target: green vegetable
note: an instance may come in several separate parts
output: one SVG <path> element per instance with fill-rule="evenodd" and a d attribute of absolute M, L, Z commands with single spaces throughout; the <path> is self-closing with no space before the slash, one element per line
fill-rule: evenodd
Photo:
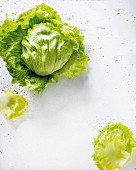
<path fill-rule="evenodd" d="M 130 129 L 120 123 L 112 123 L 103 128 L 102 132 L 101 130 L 98 136 L 94 141 L 93 143 L 94 147 L 94 152 L 93 157 L 95 162 L 97 166 L 100 170 L 110 170 L 121 169 L 123 165 L 131 159 L 133 151 L 136 149 L 136 140 L 134 140 L 133 135 Z"/>
<path fill-rule="evenodd" d="M 0 55 L 6 63 L 6 66 L 10 74 L 13 78 L 11 83 L 18 83 L 22 86 L 26 86 L 29 90 L 34 90 L 40 93 L 50 84 L 58 81 L 61 76 L 71 79 L 78 75 L 82 72 L 86 71 L 86 68 L 89 58 L 84 52 L 84 47 L 83 43 L 84 39 L 82 35 L 78 29 L 67 24 L 62 22 L 60 17 L 55 10 L 44 4 L 41 4 L 23 13 L 15 20 L 9 20 L 8 17 L 0 27 Z"/>
<path fill-rule="evenodd" d="M 24 114 L 24 113 L 26 110 L 26 108 L 28 104 L 24 97 L 22 96 L 18 96 L 20 95 L 15 94 L 10 90 L 4 90 L 4 93 L 0 95 L 0 113 L 6 116 L 6 119 L 14 121 Z"/>

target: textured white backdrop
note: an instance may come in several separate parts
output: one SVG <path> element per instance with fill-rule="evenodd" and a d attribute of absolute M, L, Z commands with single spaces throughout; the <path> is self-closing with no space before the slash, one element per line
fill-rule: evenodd
<path fill-rule="evenodd" d="M 90 56 L 90 60 L 87 73 L 83 73 L 71 81 L 63 78 L 59 82 L 49 86 L 41 96 L 24 88 L 11 84 L 11 78 L 6 69 L 4 63 L 0 58 L 0 92 L 6 88 L 10 88 L 24 95 L 27 99 L 29 103 L 29 107 L 26 115 L 16 122 L 12 123 L 8 121 L 0 114 L 0 170 L 97 170 L 96 166 L 91 158 L 93 152 L 92 141 L 97 135 L 99 130 L 105 125 L 111 122 L 122 122 L 131 128 L 136 138 L 136 0 L 94 1 L 63 1 L 17 0 L 0 0 L 0 21 L 3 21 L 6 13 L 19 12 L 19 13 L 32 7 L 36 4 L 40 4 L 41 2 L 45 2 L 57 10 L 63 20 L 71 25 L 76 26 L 82 31 L 85 37 L 85 45 L 86 53 Z M 134 170 L 136 167 L 136 152 L 131 162 L 125 166 L 123 170 Z"/>

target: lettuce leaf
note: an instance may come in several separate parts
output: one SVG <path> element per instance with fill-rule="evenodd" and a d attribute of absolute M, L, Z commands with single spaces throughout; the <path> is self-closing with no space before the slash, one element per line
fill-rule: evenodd
<path fill-rule="evenodd" d="M 19 16 L 17 20 L 17 23 L 23 27 L 21 28 L 28 28 L 28 29 L 32 27 L 36 24 L 38 24 L 42 22 L 52 22 L 58 24 L 56 23 L 61 22 L 61 19 L 57 12 L 52 8 L 43 3 L 41 4 L 36 6 L 36 7 L 29 10 L 25 12 L 24 12 L 20 15 Z"/>
<path fill-rule="evenodd" d="M 25 113 L 26 109 L 28 104 L 26 100 L 23 96 L 19 96 L 19 95 L 12 92 L 11 90 L 7 89 L 8 90 L 4 90 L 4 93 L 0 95 L 0 113 L 2 113 L 6 118 L 6 119 L 14 121 L 16 120 Z"/>
<path fill-rule="evenodd" d="M 127 162 L 131 160 L 132 154 L 133 152 L 136 148 L 136 140 L 134 140 L 133 135 L 130 129 L 122 124 L 123 123 L 112 123 L 103 128 L 102 132 L 101 130 L 98 136 L 94 141 L 93 143 L 94 147 L 94 152 L 93 157 L 95 162 L 97 166 L 100 170 L 110 170 L 121 169 L 123 165 Z"/>

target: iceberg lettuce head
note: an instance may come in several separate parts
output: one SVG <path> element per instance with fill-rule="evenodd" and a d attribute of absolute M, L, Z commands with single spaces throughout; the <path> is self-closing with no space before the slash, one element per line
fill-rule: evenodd
<path fill-rule="evenodd" d="M 82 72 L 86 71 L 86 68 L 89 58 L 84 51 L 84 47 L 83 43 L 84 39 L 80 31 L 75 27 L 70 26 L 66 23 L 62 22 L 60 17 L 54 9 L 44 4 L 41 4 L 21 14 L 17 19 L 11 20 L 7 18 L 4 22 L 0 27 L 0 55 L 6 63 L 6 66 L 10 74 L 13 78 L 11 83 L 18 83 L 22 86 L 26 86 L 29 90 L 34 90 L 40 93 L 50 84 L 58 81 L 61 76 L 71 79 L 78 75 Z"/>

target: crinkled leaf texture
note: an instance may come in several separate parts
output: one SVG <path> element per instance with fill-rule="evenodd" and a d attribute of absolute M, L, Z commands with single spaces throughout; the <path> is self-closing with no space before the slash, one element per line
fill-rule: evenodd
<path fill-rule="evenodd" d="M 86 67 L 89 60 L 89 58 L 84 52 L 83 37 L 78 29 L 67 24 L 62 22 L 60 17 L 55 10 L 44 4 L 41 4 L 21 14 L 15 21 L 10 20 L 7 18 L 4 23 L 0 27 L 0 55 L 6 63 L 6 66 L 10 74 L 13 78 L 11 83 L 18 83 L 22 86 L 26 86 L 29 90 L 34 90 L 40 93 L 50 84 L 58 81 L 61 76 L 71 79 L 78 75 L 82 72 L 86 71 Z"/>
<path fill-rule="evenodd" d="M 94 141 L 93 143 L 94 147 L 94 152 L 93 156 L 94 160 L 96 163 L 97 167 L 101 170 L 117 170 L 121 169 L 123 165 L 131 159 L 133 151 L 136 149 L 136 142 L 133 137 L 133 135 L 130 129 L 122 124 L 123 123 L 112 123 L 103 128 L 102 132 L 101 130 L 98 136 Z"/>
<path fill-rule="evenodd" d="M 24 97 L 19 95 L 12 92 L 11 90 L 7 89 L 8 90 L 4 90 L 4 93 L 0 95 L 0 113 L 4 115 L 5 115 L 6 119 L 14 121 L 16 120 L 25 113 L 26 109 L 28 104 L 25 98 Z"/>

